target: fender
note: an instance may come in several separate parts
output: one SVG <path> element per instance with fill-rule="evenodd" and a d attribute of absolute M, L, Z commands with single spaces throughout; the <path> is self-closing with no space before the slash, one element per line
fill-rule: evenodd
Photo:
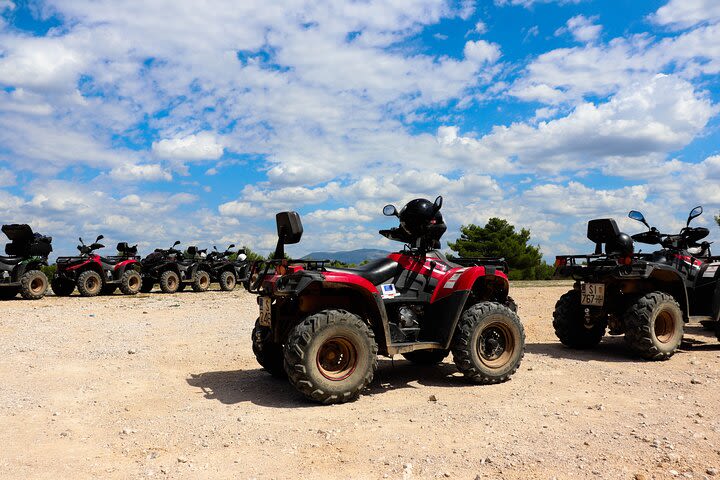
<path fill-rule="evenodd" d="M 660 265 L 653 265 L 646 277 L 653 282 L 662 286 L 662 290 L 672 295 L 678 302 L 683 313 L 683 318 L 685 322 L 689 321 L 689 303 L 686 289 L 684 279 L 676 269 L 670 266 Z"/>
<path fill-rule="evenodd" d="M 478 282 L 482 279 L 492 280 L 493 283 L 499 283 L 506 296 L 509 289 L 509 284 L 507 276 L 503 271 L 486 266 L 469 267 L 455 268 L 446 273 L 434 291 L 430 301 L 431 304 L 448 297 L 455 292 L 462 291 L 472 290 Z"/>
<path fill-rule="evenodd" d="M 118 275 L 118 277 L 121 277 L 124 273 L 128 265 L 135 265 L 140 263 L 137 260 L 133 259 L 130 259 L 122 261 L 115 265 L 114 270 Z"/>
<path fill-rule="evenodd" d="M 18 281 L 23 274 L 28 271 L 33 269 L 37 270 L 41 270 L 42 266 L 47 266 L 47 262 L 40 258 L 35 257 L 23 261 L 17 264 L 14 270 L 14 278 Z"/>

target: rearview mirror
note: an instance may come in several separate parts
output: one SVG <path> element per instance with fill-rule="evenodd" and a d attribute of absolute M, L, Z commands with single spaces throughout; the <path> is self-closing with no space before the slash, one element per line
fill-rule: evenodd
<path fill-rule="evenodd" d="M 435 210 L 438 211 L 441 209 L 443 203 L 443 199 L 442 196 L 437 196 L 434 202 Z"/>
<path fill-rule="evenodd" d="M 701 206 L 697 206 L 691 210 L 690 214 L 689 214 L 686 226 L 689 226 L 691 220 L 699 216 L 703 213 L 703 207 Z"/>
<path fill-rule="evenodd" d="M 98 243 L 101 239 L 104 239 L 104 235 L 98 235 L 97 239 L 96 237 L 96 242 L 94 243 Z"/>
<path fill-rule="evenodd" d="M 180 241 L 175 241 L 173 245 L 173 248 L 181 243 Z"/>
<path fill-rule="evenodd" d="M 295 244 L 299 242 L 303 233 L 303 229 L 299 214 L 296 212 L 292 211 L 290 212 L 281 212 L 276 215 L 276 223 L 279 240 L 281 240 L 283 244 Z"/>
<path fill-rule="evenodd" d="M 80 238 L 79 236 L 79 240 L 81 244 L 85 244 L 84 243 L 81 236 Z"/>
<path fill-rule="evenodd" d="M 231 244 L 228 246 L 228 250 L 229 250 L 235 247 L 235 244 Z"/>
<path fill-rule="evenodd" d="M 634 220 L 638 221 L 642 223 L 649 228 L 651 228 L 650 227 L 646 221 L 643 214 L 639 211 L 631 210 L 628 215 L 628 217 Z"/>
<path fill-rule="evenodd" d="M 397 216 L 398 214 L 396 207 L 393 205 L 386 205 L 383 209 L 383 214 L 386 216 Z"/>
<path fill-rule="evenodd" d="M 275 259 L 281 259 L 285 257 L 284 245 L 289 244 L 295 244 L 299 242 L 303 233 L 303 229 L 299 214 L 294 211 L 276 213 L 276 221 L 278 236 L 278 242 L 273 257 Z"/>

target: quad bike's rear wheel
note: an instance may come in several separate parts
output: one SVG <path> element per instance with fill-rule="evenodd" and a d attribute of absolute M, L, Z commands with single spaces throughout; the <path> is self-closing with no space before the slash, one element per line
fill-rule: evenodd
<path fill-rule="evenodd" d="M 347 311 L 339 310 L 325 310 L 309 316 L 292 330 L 284 347 L 285 369 L 292 384 L 307 398 L 326 404 L 347 402 L 356 399 L 364 388 L 372 381 L 377 365 L 377 345 L 372 331 L 360 317 Z"/>
<path fill-rule="evenodd" d="M 402 356 L 407 360 L 415 364 L 422 365 L 436 365 L 442 362 L 448 355 L 450 351 L 443 349 L 431 349 L 427 350 L 419 350 L 403 353 Z"/>
<path fill-rule="evenodd" d="M 47 277 L 41 270 L 29 270 L 20 277 L 20 293 L 23 298 L 29 300 L 37 300 L 43 298 L 47 291 L 49 284 Z"/>
<path fill-rule="evenodd" d="M 501 304 L 490 302 L 481 302 L 470 307 L 462 315 L 455 332 L 452 346 L 453 358 L 459 370 L 472 383 L 491 384 L 506 381 L 517 370 L 524 355 L 525 337 L 523 325 L 516 314 Z"/>
<path fill-rule="evenodd" d="M 655 291 L 638 298 L 634 304 L 625 312 L 624 319 L 626 329 L 625 338 L 626 343 L 637 353 L 644 358 L 650 360 L 667 360 L 678 350 L 682 340 L 684 331 L 684 324 L 682 312 L 676 300 L 667 293 Z"/>
<path fill-rule="evenodd" d="M 160 287 L 163 293 L 174 293 L 177 291 L 180 284 L 180 280 L 178 274 L 171 270 L 169 270 L 162 273 L 160 277 Z"/>
<path fill-rule="evenodd" d="M 600 343 L 605 333 L 607 326 L 607 321 L 597 317 L 585 318 L 584 308 L 581 304 L 581 298 L 580 291 L 573 289 L 562 295 L 556 304 L 553 314 L 553 326 L 557 337 L 565 346 L 576 349 L 586 349 L 594 347 Z"/>
<path fill-rule="evenodd" d="M 143 280 L 140 274 L 135 270 L 126 270 L 123 274 L 121 278 L 120 285 L 120 289 L 123 294 L 128 295 L 134 295 L 138 293 L 141 289 L 143 284 Z"/>
<path fill-rule="evenodd" d="M 51 282 L 51 287 L 55 295 L 60 297 L 67 296 L 71 295 L 75 289 L 75 283 L 67 278 L 55 277 Z"/>
<path fill-rule="evenodd" d="M 234 273 L 230 271 L 225 271 L 220 274 L 219 281 L 220 287 L 222 291 L 233 291 L 237 283 L 236 277 Z"/>
<path fill-rule="evenodd" d="M 272 332 L 269 327 L 260 325 L 259 320 L 257 318 L 252 334 L 252 349 L 258 363 L 268 372 L 275 377 L 281 378 L 285 378 L 287 375 L 284 368 L 283 346 L 272 341 Z"/>
<path fill-rule="evenodd" d="M 82 296 L 91 297 L 100 294 L 103 286 L 102 277 L 96 272 L 88 269 L 80 274 L 77 279 L 77 286 L 78 290 Z"/>
<path fill-rule="evenodd" d="M 101 294 L 104 295 L 110 295 L 114 294 L 118 287 L 116 284 L 105 284 L 101 289 Z"/>
<path fill-rule="evenodd" d="M 145 278 L 142 278 L 142 284 L 141 282 L 140 292 L 144 293 L 148 293 L 151 292 L 154 286 L 155 282 L 153 279 L 147 277 L 143 277 Z"/>
<path fill-rule="evenodd" d="M 194 280 L 192 284 L 192 289 L 196 292 L 203 292 L 207 291 L 211 283 L 211 279 L 210 275 L 207 271 L 203 270 L 198 270 L 195 275 Z"/>
<path fill-rule="evenodd" d="M 20 291 L 20 288 L 16 287 L 0 287 L 0 300 L 9 300 L 15 298 Z"/>

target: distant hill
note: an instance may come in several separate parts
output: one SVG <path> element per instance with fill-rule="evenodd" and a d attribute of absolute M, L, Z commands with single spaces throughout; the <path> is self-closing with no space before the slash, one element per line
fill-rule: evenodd
<path fill-rule="evenodd" d="M 332 252 L 313 252 L 303 257 L 306 260 L 336 260 L 348 264 L 359 264 L 366 260 L 371 260 L 386 256 L 391 252 L 377 249 L 357 249 L 359 250 Z"/>

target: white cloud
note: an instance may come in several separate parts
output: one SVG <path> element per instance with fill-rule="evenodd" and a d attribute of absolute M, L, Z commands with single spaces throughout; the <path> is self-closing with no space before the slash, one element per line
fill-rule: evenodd
<path fill-rule="evenodd" d="M 224 150 L 223 146 L 219 143 L 215 135 L 209 132 L 201 132 L 201 133 L 153 142 L 152 147 L 153 151 L 158 157 L 168 159 L 192 161 L 197 160 L 215 160 L 219 158 L 223 155 Z"/>
<path fill-rule="evenodd" d="M 374 217 L 361 213 L 354 207 L 342 207 L 332 210 L 316 210 L 307 215 L 308 219 L 323 222 L 344 223 L 353 222 L 370 222 Z"/>
<path fill-rule="evenodd" d="M 479 34 L 483 34 L 487 32 L 488 28 L 486 24 L 481 20 L 480 20 L 476 22 L 473 32 Z"/>
<path fill-rule="evenodd" d="M 249 202 L 239 201 L 231 201 L 219 205 L 218 210 L 221 215 L 236 217 L 255 217 L 264 213 L 260 207 L 256 206 Z"/>
<path fill-rule="evenodd" d="M 576 4 L 581 2 L 585 0 L 495 0 L 495 5 L 502 6 L 512 5 L 513 6 L 521 6 L 529 8 L 536 4 L 540 4 L 557 3 L 561 5 L 566 4 Z"/>
<path fill-rule="evenodd" d="M 0 187 L 12 186 L 16 184 L 17 179 L 14 173 L 10 170 L 4 168 L 0 168 Z"/>
<path fill-rule="evenodd" d="M 674 28 L 688 28 L 703 23 L 713 23 L 720 20 L 720 3 L 715 0 L 670 0 L 667 4 L 661 7 L 650 17 L 653 22 L 657 24 Z"/>
<path fill-rule="evenodd" d="M 500 56 L 500 49 L 498 45 L 484 40 L 478 40 L 476 41 L 469 41 L 465 44 L 464 51 L 465 57 L 469 60 L 480 64 L 487 63 L 495 63 Z"/>
<path fill-rule="evenodd" d="M 602 30 L 602 26 L 593 23 L 598 17 L 592 17 L 588 18 L 583 15 L 578 15 L 568 19 L 565 27 L 558 29 L 555 33 L 556 36 L 562 35 L 563 33 L 568 32 L 572 35 L 575 40 L 585 43 L 595 41 L 599 36 Z"/>
<path fill-rule="evenodd" d="M 605 103 L 598 104 L 584 103 L 578 106 L 568 116 L 534 125 L 523 123 L 494 127 L 489 134 L 479 139 L 458 136 L 457 129 L 446 127 L 439 131 L 440 140 L 446 144 L 464 144 L 480 153 L 484 152 L 516 159 L 517 165 L 551 171 L 576 170 L 601 167 L 610 161 L 637 159 L 654 155 L 663 156 L 668 152 L 684 147 L 703 129 L 717 109 L 703 94 L 694 91 L 692 84 L 675 76 L 659 75 L 647 83 L 629 86 Z"/>
<path fill-rule="evenodd" d="M 129 164 L 114 168 L 110 172 L 110 177 L 116 180 L 125 181 L 169 181 L 173 179 L 171 173 L 163 169 L 161 165 L 157 164 Z"/>

